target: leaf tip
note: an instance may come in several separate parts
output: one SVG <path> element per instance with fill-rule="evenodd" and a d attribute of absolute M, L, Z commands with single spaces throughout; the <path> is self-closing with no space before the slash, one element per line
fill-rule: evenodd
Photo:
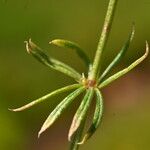
<path fill-rule="evenodd" d="M 49 42 L 49 44 L 51 44 L 56 45 L 54 46 L 64 47 L 67 41 L 65 40 L 59 39 L 55 39 Z"/>
<path fill-rule="evenodd" d="M 38 132 L 38 140 L 40 138 L 41 134 L 41 132 Z"/>
<path fill-rule="evenodd" d="M 149 52 L 149 44 L 147 40 L 146 42 L 146 52 L 147 56 Z"/>
<path fill-rule="evenodd" d="M 29 54 L 31 54 L 32 51 L 37 48 L 39 49 L 39 48 L 36 44 L 32 42 L 31 38 L 30 37 L 28 41 L 24 41 L 24 42 L 26 45 L 26 49 Z"/>
<path fill-rule="evenodd" d="M 8 108 L 9 111 L 13 111 L 14 112 L 16 110 Z"/>
<path fill-rule="evenodd" d="M 132 25 L 132 29 L 130 39 L 131 42 L 135 34 L 135 23 L 133 21 Z"/>
<path fill-rule="evenodd" d="M 44 124 L 41 128 L 39 132 L 38 133 L 38 138 L 40 138 L 41 134 L 48 129 L 49 126 L 48 126 Z"/>
<path fill-rule="evenodd" d="M 25 45 L 26 45 L 26 49 L 29 54 L 31 53 L 31 48 L 33 44 L 32 40 L 31 39 L 30 37 L 28 41 L 24 41 Z"/>
<path fill-rule="evenodd" d="M 19 112 L 21 110 L 17 109 L 12 109 L 8 108 L 9 111 L 15 112 Z"/>
<path fill-rule="evenodd" d="M 41 129 L 38 133 L 38 138 L 40 138 L 41 134 L 46 130 L 42 128 Z"/>
<path fill-rule="evenodd" d="M 70 129 L 68 136 L 68 141 L 71 141 L 73 135 L 75 131 L 76 130 Z"/>
<path fill-rule="evenodd" d="M 143 56 L 144 59 L 148 56 L 149 52 L 149 45 L 147 40 L 146 43 L 146 48 L 145 52 Z"/>
<path fill-rule="evenodd" d="M 56 40 L 53 40 L 48 43 L 50 44 L 54 44 Z"/>
<path fill-rule="evenodd" d="M 29 42 L 28 41 L 24 41 L 26 48 L 27 52 L 30 54 L 31 49 L 29 47 Z"/>
<path fill-rule="evenodd" d="M 13 109 L 7 109 L 14 112 L 17 112 L 25 110 L 29 108 L 29 107 L 28 103 L 27 105 L 25 105 L 21 107 Z M 30 107 L 31 107 L 31 106 L 30 105 Z"/>
<path fill-rule="evenodd" d="M 77 116 L 75 116 L 71 125 L 68 135 L 68 141 L 71 141 L 71 139 L 74 134 L 77 130 L 79 126 L 79 123 L 76 117 Z"/>
<path fill-rule="evenodd" d="M 76 144 L 81 145 L 83 145 L 87 139 L 86 138 L 86 134 L 81 141 Z"/>

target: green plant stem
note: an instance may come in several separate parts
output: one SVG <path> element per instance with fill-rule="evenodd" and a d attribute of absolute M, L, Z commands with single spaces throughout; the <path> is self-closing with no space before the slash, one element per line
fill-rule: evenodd
<path fill-rule="evenodd" d="M 116 6 L 118 0 L 110 0 L 109 3 L 105 19 L 102 31 L 98 45 L 94 60 L 93 65 L 92 71 L 89 78 L 92 80 L 95 80 L 97 78 L 99 70 L 101 56 L 107 41 L 110 31 L 114 15 Z"/>

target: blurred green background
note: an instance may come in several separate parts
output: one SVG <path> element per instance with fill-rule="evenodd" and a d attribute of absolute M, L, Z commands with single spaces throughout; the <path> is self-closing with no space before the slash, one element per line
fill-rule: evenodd
<path fill-rule="evenodd" d="M 66 94 L 50 99 L 44 103 L 24 112 L 16 113 L 8 111 L 8 108 L 12 108 L 20 106 L 37 98 L 46 94 L 51 91 L 68 84 L 74 83 L 74 81 L 60 73 L 49 69 L 38 62 L 26 53 L 24 41 L 30 38 L 44 49 L 51 55 L 71 65 L 81 72 L 85 71 L 84 65 L 78 58 L 75 53 L 69 50 L 57 48 L 49 45 L 48 42 L 53 39 L 60 38 L 71 40 L 80 44 L 89 55 L 92 60 L 95 52 L 108 2 L 108 0 L 53 0 L 10 0 L 4 1 L 0 0 L 0 5 L 0 95 L 0 150 L 67 150 L 69 145 L 67 141 L 67 133 L 74 113 L 80 101 L 80 97 L 77 103 L 73 103 L 72 107 L 67 109 L 64 114 L 46 133 L 42 135 L 40 139 L 37 139 L 37 134 L 42 124 L 57 103 L 61 101 Z M 101 126 L 95 134 L 85 145 L 81 146 L 81 150 L 134 150 L 146 150 L 150 149 L 150 101 L 150 56 L 143 63 L 130 73 L 123 78 L 118 80 L 108 87 L 103 90 L 105 101 L 105 112 L 103 122 Z M 150 0 L 144 0 L 140 1 L 134 0 L 119 0 L 111 34 L 103 57 L 103 68 L 110 62 L 126 40 L 131 29 L 132 22 L 135 22 L 136 32 L 133 42 L 125 58 L 115 71 L 128 65 L 144 53 L 145 45 L 145 40 L 150 41 Z M 93 109 L 90 113 L 92 117 Z"/>

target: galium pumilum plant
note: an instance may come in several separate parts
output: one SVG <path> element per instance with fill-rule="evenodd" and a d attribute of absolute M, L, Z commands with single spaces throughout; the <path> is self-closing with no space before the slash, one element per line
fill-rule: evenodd
<path fill-rule="evenodd" d="M 75 84 L 66 86 L 62 88 L 56 90 L 40 98 L 35 100 L 28 104 L 16 109 L 9 109 L 16 112 L 25 110 L 46 100 L 54 96 L 62 93 L 68 91 L 72 91 L 67 97 L 62 100 L 50 114 L 46 120 L 38 133 L 38 137 L 52 125 L 60 116 L 64 111 L 75 99 L 77 97 L 82 93 L 84 93 L 84 95 L 80 105 L 75 114 L 72 121 L 70 129 L 68 135 L 68 139 L 71 143 L 70 150 L 78 150 L 79 146 L 89 139 L 94 133 L 100 124 L 102 120 L 103 112 L 103 97 L 101 91 L 101 89 L 107 86 L 114 81 L 119 78 L 126 74 L 135 67 L 139 64 L 147 57 L 149 49 L 148 43 L 146 41 L 146 51 L 144 55 L 139 58 L 130 65 L 124 69 L 118 72 L 111 76 L 109 76 L 110 71 L 121 61 L 129 47 L 134 35 L 134 24 L 127 40 L 119 52 L 105 70 L 101 73 L 100 69 L 102 64 L 101 59 L 110 31 L 117 3 L 117 0 L 110 0 L 109 3 L 104 23 L 102 31 L 96 52 L 93 63 L 79 45 L 73 42 L 61 39 L 56 39 L 51 41 L 50 44 L 53 45 L 64 48 L 68 48 L 72 50 L 75 50 L 79 57 L 82 59 L 86 66 L 88 71 L 87 75 L 84 73 L 81 74 L 77 71 L 68 65 L 49 56 L 39 47 L 29 39 L 29 41 L 25 41 L 26 45 L 27 52 L 33 56 L 39 61 L 46 66 L 50 68 L 61 72 L 70 77 L 74 79 L 76 83 Z M 92 100 L 94 100 L 95 96 L 96 103 L 95 110 L 92 122 L 87 132 L 83 136 L 84 127 L 86 122 L 87 114 L 89 108 Z"/>

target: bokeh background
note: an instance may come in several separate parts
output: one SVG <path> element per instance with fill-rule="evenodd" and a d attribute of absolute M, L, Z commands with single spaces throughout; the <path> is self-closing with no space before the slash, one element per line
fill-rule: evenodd
<path fill-rule="evenodd" d="M 26 53 L 24 41 L 30 38 L 44 49 L 52 56 L 61 60 L 71 65 L 81 72 L 86 70 L 82 62 L 72 50 L 57 48 L 48 44 L 50 40 L 58 38 L 68 39 L 79 43 L 89 56 L 93 59 L 97 45 L 107 6 L 108 0 L 42 0 L 0 0 L 0 78 L 0 150 L 67 150 L 69 146 L 67 139 L 67 134 L 73 115 L 79 104 L 80 98 L 69 108 L 65 112 L 62 116 L 46 133 L 42 135 L 40 139 L 37 139 L 37 134 L 42 124 L 48 115 L 67 93 L 50 99 L 46 102 L 36 106 L 29 110 L 18 113 L 8 111 L 8 108 L 12 108 L 20 106 L 44 95 L 51 91 L 74 82 L 73 80 L 58 72 L 49 69 L 38 62 Z M 90 140 L 86 144 L 81 147 L 81 150 L 97 150 L 101 149 L 106 150 L 146 150 L 150 149 L 150 101 L 150 55 L 144 62 L 126 76 L 118 80 L 103 90 L 105 101 L 105 112 L 103 122 L 101 126 Z M 150 41 L 150 0 L 144 0 L 140 1 L 134 0 L 120 0 L 118 4 L 116 13 L 109 40 L 103 56 L 103 69 L 111 61 L 126 40 L 131 29 L 132 22 L 135 22 L 136 32 L 135 37 L 127 54 L 122 62 L 113 72 L 123 68 L 128 65 L 144 53 L 145 49 L 145 40 Z M 94 104 L 88 116 L 92 116 Z"/>

